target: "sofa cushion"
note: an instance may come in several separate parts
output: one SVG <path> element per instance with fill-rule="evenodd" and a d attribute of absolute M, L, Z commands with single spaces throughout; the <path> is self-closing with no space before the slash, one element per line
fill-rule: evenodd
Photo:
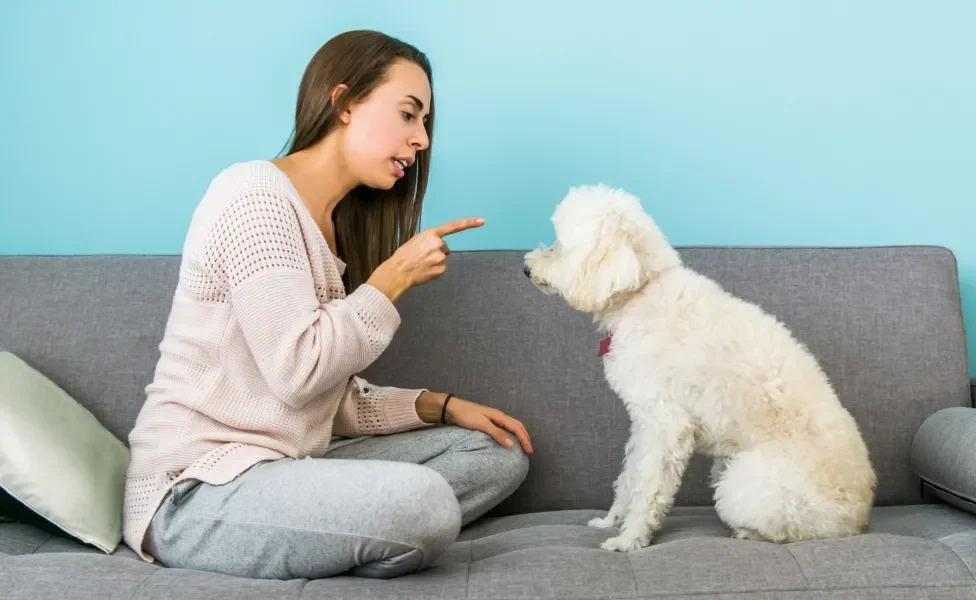
<path fill-rule="evenodd" d="M 493 404 L 524 421 L 537 449 L 526 481 L 493 515 L 564 509 L 608 508 L 630 426 L 626 411 L 606 383 L 597 353 L 600 339 L 589 316 L 572 310 L 561 298 L 544 296 L 521 272 L 522 252 L 454 253 L 446 276 L 406 294 L 398 305 L 405 318 L 389 349 L 366 374 L 369 380 L 403 386 L 450 390 L 469 398 Z M 907 460 L 913 434 L 927 416 L 945 407 L 970 405 L 969 377 L 956 262 L 951 252 L 940 248 L 684 248 L 678 249 L 687 265 L 717 280 L 733 293 L 757 303 L 786 323 L 819 359 L 844 404 L 858 421 L 878 473 L 878 505 L 919 503 L 919 487 Z M 713 491 L 708 484 L 709 462 L 696 456 L 686 473 L 675 504 L 705 506 L 713 503 Z"/>
<path fill-rule="evenodd" d="M 129 460 L 129 449 L 108 431 L 83 407 L 41 373 L 11 352 L 0 350 L 0 456 L 0 487 L 4 492 L 4 510 L 20 509 L 29 517 L 38 516 L 82 541 L 111 554 L 122 538 L 122 497 L 125 475 Z M 20 504 L 8 502 L 15 498 Z"/>
<path fill-rule="evenodd" d="M 124 556 L 82 555 L 65 545 L 49 554 L 10 552 L 2 545 L 8 534 L 0 525 L 0 551 L 18 555 L 0 560 L 8 581 L 0 584 L 0 597 L 23 598 L 64 597 L 183 598 L 243 597 L 328 599 L 421 597 L 425 598 L 501 600 L 519 598 L 690 598 L 723 592 L 733 599 L 770 598 L 971 598 L 976 592 L 976 518 L 942 504 L 876 508 L 870 532 L 853 538 L 781 545 L 732 539 L 711 508 L 676 507 L 651 547 L 629 554 L 609 553 L 598 546 L 611 533 L 584 525 L 597 511 L 566 511 L 486 519 L 464 530 L 460 538 L 431 570 L 389 581 L 341 577 L 311 581 L 256 581 L 203 572 L 161 568 Z"/>
<path fill-rule="evenodd" d="M 16 523 L 5 522 L 0 524 L 0 552 L 12 555 L 30 554 L 35 552 L 39 547 L 54 536 L 31 525 Z M 78 549 L 83 546 L 77 545 Z"/>
<path fill-rule="evenodd" d="M 976 408 L 966 407 L 955 407 L 942 410 L 927 418 L 915 435 L 911 453 L 912 465 L 921 480 L 923 489 L 932 496 L 968 512 L 976 514 Z"/>
<path fill-rule="evenodd" d="M 526 423 L 536 450 L 526 482 L 494 514 L 609 507 L 629 427 L 626 411 L 605 382 L 597 353 L 599 337 L 589 317 L 536 290 L 522 272 L 523 251 L 452 252 L 446 276 L 408 292 L 398 304 L 404 322 L 388 350 L 366 375 L 376 383 L 446 390 L 502 408 Z M 860 424 L 879 474 L 878 504 L 906 504 L 920 501 L 917 481 L 907 462 L 912 436 L 925 417 L 945 407 L 970 405 L 969 378 L 956 263 L 950 250 L 935 247 L 853 248 L 682 248 L 678 249 L 688 265 L 716 279 L 733 292 L 758 303 L 786 322 L 820 359 L 842 399 Z M 125 440 L 145 399 L 145 385 L 150 384 L 179 271 L 179 256 L 4 256 L 0 264 L 0 342 L 36 366 L 85 406 L 119 438 Z M 706 461 L 694 460 L 677 500 L 677 505 L 709 505 L 712 501 Z"/>
<path fill-rule="evenodd" d="M 137 594 L 147 581 L 160 568 L 140 561 L 115 558 L 108 556 L 70 553 L 12 556 L 0 559 L 0 598 L 7 600 L 85 600 L 98 599 L 125 600 L 150 597 Z M 215 595 L 216 589 L 211 588 L 209 596 L 203 596 L 197 589 L 186 595 L 175 589 L 158 598 L 207 598 L 211 600 L 219 596 Z"/>
<path fill-rule="evenodd" d="M 91 554 L 104 557 L 103 552 L 91 546 L 79 543 L 63 534 L 53 534 L 29 525 L 17 524 L 1 524 L 0 529 L 0 552 L 11 555 L 58 553 Z M 126 544 L 119 544 L 111 556 L 136 560 L 141 560 Z"/>

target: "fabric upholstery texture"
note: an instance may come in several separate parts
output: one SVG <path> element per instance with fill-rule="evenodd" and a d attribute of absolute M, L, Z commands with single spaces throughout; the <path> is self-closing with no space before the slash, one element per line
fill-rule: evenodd
<path fill-rule="evenodd" d="M 573 311 L 561 299 L 544 296 L 523 275 L 520 251 L 453 252 L 446 276 L 407 293 L 398 304 L 403 322 L 388 350 L 364 375 L 374 384 L 453 391 L 460 396 L 492 404 L 520 418 L 531 431 L 537 452 L 527 483 L 497 510 L 497 514 L 608 506 L 628 429 L 626 412 L 605 383 L 597 354 L 599 338 L 588 316 Z M 781 318 L 819 358 L 843 401 L 860 424 L 879 474 L 879 505 L 919 502 L 919 489 L 906 460 L 913 435 L 926 417 L 942 408 L 972 404 L 956 262 L 949 250 L 931 247 L 847 249 L 793 248 L 679 248 L 685 262 Z M 0 343 L 44 372 L 87 408 L 121 440 L 131 429 L 153 371 L 179 264 L 177 257 L 0 257 L 0 315 Z M 680 505 L 710 505 L 706 462 L 694 459 L 676 503 Z"/>
<path fill-rule="evenodd" d="M 942 410 L 926 419 L 915 436 L 911 450 L 912 468 L 920 477 L 924 491 L 965 511 L 976 514 L 976 408 L 966 407 L 955 407 Z"/>
<path fill-rule="evenodd" d="M 526 423 L 538 451 L 526 484 L 498 510 L 507 513 L 610 506 L 612 481 L 618 471 L 628 430 L 627 414 L 604 380 L 598 353 L 600 337 L 588 316 L 571 310 L 561 298 L 544 296 L 522 273 L 519 252 L 457 253 L 445 277 L 408 293 L 399 303 L 405 320 L 389 349 L 366 374 L 369 379 L 403 387 L 424 386 L 495 404 Z M 936 248 L 778 249 L 680 248 L 686 264 L 724 284 L 732 293 L 756 302 L 785 322 L 819 359 L 843 402 L 859 423 L 879 477 L 878 505 L 905 504 L 920 501 L 919 486 L 908 465 L 908 450 L 915 432 L 924 419 L 941 408 L 970 405 L 970 384 L 955 259 L 949 252 Z M 708 481 L 709 462 L 694 458 L 675 504 L 701 506 L 713 503 Z"/>
<path fill-rule="evenodd" d="M 0 562 L 0 598 L 203 598 L 299 598 L 333 600 L 360 598 L 424 598 L 502 600 L 521 598 L 686 598 L 703 597 L 740 598 L 972 598 L 976 593 L 976 518 L 942 504 L 876 508 L 870 533 L 855 538 L 781 545 L 732 539 L 711 508 L 681 506 L 674 511 L 651 547 L 631 554 L 609 553 L 598 548 L 609 532 L 584 525 L 599 511 L 563 511 L 486 519 L 468 528 L 434 567 L 422 573 L 388 581 L 345 577 L 306 581 L 252 580 L 144 564 L 130 551 L 120 550 L 112 557 L 96 556 L 86 549 L 25 532 L 14 525 L 0 525 L 0 552 L 12 554 Z"/>
<path fill-rule="evenodd" d="M 598 544 L 612 533 L 585 527 L 586 520 L 609 507 L 629 425 L 623 406 L 606 385 L 597 353 L 600 339 L 588 317 L 535 289 L 522 272 L 522 251 L 454 252 L 446 276 L 407 293 L 398 304 L 403 323 L 389 348 L 363 375 L 376 384 L 447 391 L 501 408 L 526 423 L 536 449 L 525 484 L 484 520 L 467 530 L 431 571 L 391 581 L 340 578 L 310 581 L 248 580 L 144 564 L 124 545 L 110 556 L 20 523 L 0 523 L 0 598 L 492 598 L 589 598 L 864 599 L 971 598 L 976 596 L 976 517 L 923 493 L 911 464 L 911 441 L 926 418 L 944 409 L 973 406 L 955 257 L 946 249 L 934 247 L 850 248 L 696 248 L 678 248 L 687 263 L 782 319 L 819 358 L 843 402 L 859 422 L 879 475 L 878 503 L 869 533 L 850 539 L 778 546 L 733 540 L 712 509 L 705 461 L 694 460 L 669 518 L 652 546 L 629 556 L 602 551 Z M 119 438 L 124 440 L 140 407 L 155 364 L 179 263 L 178 257 L 78 256 L 74 257 L 0 257 L 0 345 L 23 357 L 83 404 Z"/>

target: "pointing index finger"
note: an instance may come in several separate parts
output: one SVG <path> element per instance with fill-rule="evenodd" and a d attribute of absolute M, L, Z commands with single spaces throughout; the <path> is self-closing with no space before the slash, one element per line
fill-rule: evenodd
<path fill-rule="evenodd" d="M 484 223 L 484 218 L 462 218 L 432 228 L 433 232 L 440 237 L 442 237 L 469 229 L 482 226 Z"/>

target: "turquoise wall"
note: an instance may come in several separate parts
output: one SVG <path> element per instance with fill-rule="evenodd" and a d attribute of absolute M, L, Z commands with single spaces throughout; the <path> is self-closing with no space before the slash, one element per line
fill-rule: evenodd
<path fill-rule="evenodd" d="M 573 8 L 564 1 L 418 2 L 283 1 L 274 10 L 267 1 L 170 2 L 13 0 L 0 3 L 0 178 L 0 253 L 178 253 L 190 215 L 211 176 L 232 161 L 275 156 L 288 136 L 297 84 L 308 59 L 327 38 L 347 28 L 378 28 L 423 47 L 433 59 L 439 114 L 427 223 L 478 213 L 489 219 L 486 228 L 455 237 L 453 248 L 532 247 L 551 236 L 548 215 L 569 184 L 602 181 L 637 192 L 675 244 L 819 245 L 940 244 L 957 253 L 971 338 L 976 336 L 976 3 L 968 0 L 921 2 L 865 1 L 680 3 L 676 2 L 587 2 Z"/>

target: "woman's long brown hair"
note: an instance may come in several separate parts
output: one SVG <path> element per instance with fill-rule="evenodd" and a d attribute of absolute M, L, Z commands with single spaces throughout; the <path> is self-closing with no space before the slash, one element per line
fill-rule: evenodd
<path fill-rule="evenodd" d="M 405 60 L 415 63 L 424 70 L 433 89 L 432 70 L 427 57 L 414 46 L 380 32 L 365 30 L 344 32 L 326 42 L 311 59 L 300 83 L 295 116 L 295 127 L 287 154 L 295 153 L 316 144 L 336 127 L 339 113 L 349 104 L 365 97 L 384 80 L 389 67 L 397 60 Z M 367 280 L 374 270 L 417 232 L 429 175 L 431 146 L 417 153 L 415 163 L 389 191 L 360 186 L 351 191 L 337 206 L 333 215 L 338 256 L 348 266 L 343 277 L 349 293 Z M 434 104 L 432 93 L 426 128 L 428 139 L 433 140 Z M 333 106 L 331 99 L 332 91 L 341 83 L 349 87 Z"/>

